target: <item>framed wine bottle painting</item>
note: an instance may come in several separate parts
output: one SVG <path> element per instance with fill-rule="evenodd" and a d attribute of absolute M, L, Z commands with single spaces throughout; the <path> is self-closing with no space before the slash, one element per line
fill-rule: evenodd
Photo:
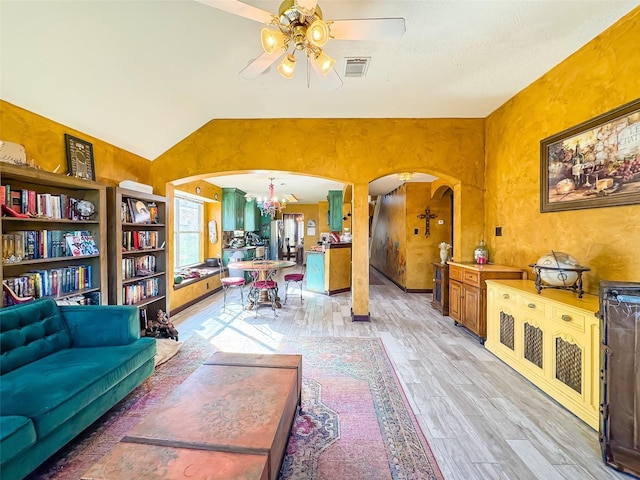
<path fill-rule="evenodd" d="M 632 102 L 541 141 L 541 193 L 540 212 L 548 212 L 634 204 L 640 203 L 640 98 Z"/>

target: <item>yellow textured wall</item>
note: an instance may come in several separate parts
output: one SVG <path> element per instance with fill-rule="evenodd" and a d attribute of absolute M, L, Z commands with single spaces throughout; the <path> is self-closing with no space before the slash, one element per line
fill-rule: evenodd
<path fill-rule="evenodd" d="M 404 286 L 409 290 L 431 290 L 433 286 L 433 262 L 440 262 L 438 243 L 443 242 L 451 243 L 451 201 L 450 196 L 431 198 L 431 183 L 422 182 L 418 183 L 407 183 L 405 235 L 406 241 L 406 282 Z M 432 215 L 438 216 L 430 220 L 430 237 L 425 236 L 426 223 L 425 219 L 421 219 L 417 216 L 424 213 L 428 206 Z M 443 225 L 438 224 L 438 220 L 445 220 Z"/>
<path fill-rule="evenodd" d="M 233 174 L 261 170 L 276 170 L 313 175 L 352 184 L 359 188 L 373 180 L 394 172 L 407 171 L 431 173 L 452 183 L 456 196 L 457 214 L 468 220 L 463 228 L 455 229 L 456 245 L 460 257 L 472 258 L 473 247 L 483 232 L 484 119 L 255 119 L 250 120 L 212 120 L 159 157 L 152 163 L 152 177 L 155 186 L 163 190 L 167 182 L 183 178 L 194 179 L 217 173 Z M 357 315 L 368 314 L 368 278 L 366 264 L 356 272 L 356 265 L 363 263 L 354 261 L 353 312 Z M 353 223 L 354 248 L 363 248 L 366 255 L 367 228 L 355 228 L 359 224 L 367 226 L 368 210 L 361 217 L 365 221 Z M 367 204 L 357 199 L 352 216 L 360 218 L 357 207 L 368 209 Z M 323 221 L 322 211 L 319 205 L 319 222 Z M 359 257 L 359 253 L 354 252 L 354 259 Z M 356 239 L 363 235 L 362 242 Z"/>
<path fill-rule="evenodd" d="M 67 170 L 66 155 L 64 133 L 69 134 L 91 143 L 93 147 L 94 163 L 97 181 L 110 185 L 116 185 L 123 180 L 130 180 L 150 184 L 150 161 L 93 137 L 55 122 L 2 100 L 0 100 L 0 139 L 6 141 L 24 145 L 28 160 L 35 160 L 36 165 L 46 171 L 52 171 L 59 166 L 58 173 L 65 174 Z"/>
<path fill-rule="evenodd" d="M 459 186 L 459 200 L 470 220 L 464 231 L 458 230 L 460 238 L 456 245 L 472 259 L 472 250 L 482 232 L 484 152 L 484 119 L 269 119 L 231 120 L 212 120 L 159 157 L 152 164 L 153 183 L 162 189 L 167 181 L 219 173 L 231 174 L 262 170 L 277 170 L 312 175 L 348 183 L 366 183 L 391 173 L 402 171 L 431 173 Z"/>
<path fill-rule="evenodd" d="M 304 247 L 307 248 L 310 246 L 315 245 L 319 237 L 318 220 L 319 222 L 318 213 L 318 204 L 302 204 L 294 203 L 296 204 L 288 203 L 284 213 L 291 214 L 302 214 L 304 217 Z M 307 235 L 307 225 L 310 220 L 313 220 L 316 224 L 315 235 Z"/>
<path fill-rule="evenodd" d="M 636 281 L 640 280 L 640 205 L 613 207 L 546 213 L 540 213 L 540 140 L 590 119 L 640 97 L 640 7 L 624 18 L 507 102 L 487 118 L 486 127 L 485 219 L 490 258 L 496 262 L 525 268 L 551 249 L 570 253 L 592 270 L 585 275 L 585 289 L 597 294 L 599 280 Z M 494 237 L 494 226 L 503 226 L 503 237 Z"/>
<path fill-rule="evenodd" d="M 196 282 L 186 285 L 181 288 L 172 291 L 171 296 L 171 311 L 173 311 L 189 302 L 215 290 L 221 287 L 221 284 L 219 274 Z"/>
<path fill-rule="evenodd" d="M 370 261 L 373 266 L 402 287 L 406 287 L 407 248 L 406 231 L 407 217 L 406 213 L 407 195 L 407 184 L 405 183 L 386 195 L 379 196 L 378 200 L 381 204 L 378 217 L 371 241 L 371 256 Z"/>

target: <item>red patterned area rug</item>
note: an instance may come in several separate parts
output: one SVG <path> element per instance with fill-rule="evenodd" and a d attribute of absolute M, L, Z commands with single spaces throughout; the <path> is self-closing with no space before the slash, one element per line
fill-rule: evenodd
<path fill-rule="evenodd" d="M 303 355 L 303 380 L 302 409 L 295 422 L 280 476 L 282 480 L 375 480 L 379 479 L 416 480 L 439 480 L 443 478 L 430 449 L 408 404 L 382 343 L 378 339 L 297 337 L 284 341 L 280 350 L 285 353 L 299 353 Z M 47 480 L 77 480 L 92 465 L 101 459 L 127 432 L 156 407 L 183 381 L 213 353 L 213 346 L 197 335 L 186 340 L 176 356 L 156 369 L 150 392 L 143 384 L 28 478 Z"/>
<path fill-rule="evenodd" d="M 302 410 L 296 419 L 282 468 L 281 478 L 293 480 L 357 480 L 400 479 L 415 480 L 443 478 L 431 451 L 409 406 L 381 341 L 377 339 L 301 337 L 285 341 L 284 353 L 300 353 L 303 357 L 303 377 Z"/>

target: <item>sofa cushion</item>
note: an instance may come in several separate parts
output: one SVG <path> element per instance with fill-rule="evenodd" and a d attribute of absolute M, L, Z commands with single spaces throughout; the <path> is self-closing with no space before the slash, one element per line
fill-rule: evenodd
<path fill-rule="evenodd" d="M 57 306 L 53 300 L 47 298 L 0 309 L 0 376 L 8 373 L 20 367 L 58 351 L 69 348 L 71 344 L 71 338 L 70 333 L 59 312 Z"/>
<path fill-rule="evenodd" d="M 73 348 L 62 350 L 20 368 L 3 376 L 0 385 L 0 398 L 3 414 L 23 415 L 32 419 L 39 438 L 44 437 L 88 405 L 96 398 L 105 393 L 155 354 L 155 339 L 143 338 L 130 345 L 86 348 Z"/>
<path fill-rule="evenodd" d="M 37 439 L 33 423 L 29 418 L 21 416 L 2 416 L 0 419 L 0 463 L 4 464 L 14 457 L 35 444 Z"/>

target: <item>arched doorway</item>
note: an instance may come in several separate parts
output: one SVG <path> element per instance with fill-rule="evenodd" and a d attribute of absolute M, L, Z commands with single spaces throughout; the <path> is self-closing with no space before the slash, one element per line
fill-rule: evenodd
<path fill-rule="evenodd" d="M 370 254 L 369 258 L 371 269 L 384 276 L 405 292 L 430 293 L 433 289 L 433 262 L 440 262 L 439 251 L 439 244 L 443 242 L 453 244 L 453 190 L 441 181 L 429 174 L 389 174 L 372 183 L 371 191 L 378 195 L 372 195 L 370 210 Z M 375 279 L 375 273 L 370 275 Z"/>

